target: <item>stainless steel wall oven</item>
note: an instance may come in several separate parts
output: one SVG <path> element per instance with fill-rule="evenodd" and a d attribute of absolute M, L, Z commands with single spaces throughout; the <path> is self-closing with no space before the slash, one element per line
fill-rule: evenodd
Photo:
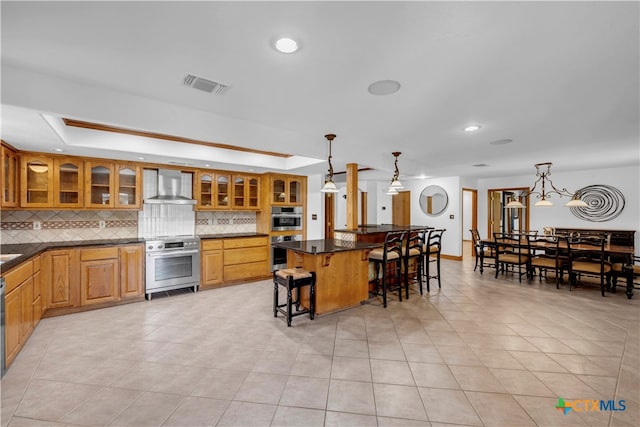
<path fill-rule="evenodd" d="M 200 241 L 198 237 L 189 236 L 185 237 L 159 238 L 155 240 L 146 241 L 146 283 L 145 290 L 146 298 L 150 300 L 153 293 L 190 287 L 196 292 L 200 283 Z"/>
<path fill-rule="evenodd" d="M 271 231 L 301 231 L 303 228 L 303 211 L 302 207 L 272 207 L 271 216 Z"/>

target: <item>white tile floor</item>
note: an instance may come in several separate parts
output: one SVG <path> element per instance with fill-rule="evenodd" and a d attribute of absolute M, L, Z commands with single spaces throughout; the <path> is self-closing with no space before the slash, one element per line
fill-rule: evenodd
<path fill-rule="evenodd" d="M 273 319 L 270 280 L 192 294 L 175 295 L 144 302 L 43 320 L 2 381 L 2 426 L 103 426 L 324 426 L 527 426 L 593 425 L 634 426 L 640 425 L 640 293 L 630 301 L 622 292 L 602 298 L 597 288 L 555 289 L 555 284 L 519 282 L 509 274 L 494 280 L 491 269 L 482 276 L 467 262 L 443 261 L 443 289 L 423 296 L 414 293 L 408 301 L 392 301 L 387 309 L 373 304 L 310 320 L 305 316 L 296 317 L 290 329 L 281 318 Z M 555 409 L 558 399 L 625 400 L 625 412 L 562 412 Z"/>

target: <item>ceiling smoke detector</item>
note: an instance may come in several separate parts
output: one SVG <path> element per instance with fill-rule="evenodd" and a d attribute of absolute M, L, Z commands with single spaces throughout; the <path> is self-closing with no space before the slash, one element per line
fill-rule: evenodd
<path fill-rule="evenodd" d="M 190 87 L 210 93 L 214 93 L 219 95 L 223 93 L 229 86 L 221 83 L 199 77 L 192 74 L 186 74 L 183 80 L 183 84 L 188 87 Z"/>

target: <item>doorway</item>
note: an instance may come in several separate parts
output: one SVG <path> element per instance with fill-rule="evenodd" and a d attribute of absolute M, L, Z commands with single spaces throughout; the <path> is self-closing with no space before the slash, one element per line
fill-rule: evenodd
<path fill-rule="evenodd" d="M 462 250 L 463 260 L 467 254 L 472 257 L 475 257 L 475 248 L 472 243 L 471 229 L 477 229 L 477 193 L 478 195 L 477 189 L 463 188 L 462 222 L 463 226 L 462 235 Z"/>
<path fill-rule="evenodd" d="M 402 191 L 392 196 L 392 223 L 395 225 L 399 225 L 403 226 L 410 225 L 410 191 Z"/>
<path fill-rule="evenodd" d="M 528 188 L 503 188 L 488 190 L 488 206 L 489 210 L 488 215 L 488 237 L 491 239 L 494 233 L 503 233 L 524 232 L 529 230 L 529 211 L 527 208 L 529 204 Z M 524 206 L 523 208 L 507 208 L 506 205 L 513 200 L 520 200 Z"/>

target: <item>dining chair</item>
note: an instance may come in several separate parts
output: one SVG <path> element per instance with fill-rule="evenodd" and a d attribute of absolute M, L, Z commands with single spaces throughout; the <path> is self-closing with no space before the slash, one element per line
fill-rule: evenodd
<path fill-rule="evenodd" d="M 427 235 L 424 246 L 423 244 L 424 268 L 427 288 L 427 292 L 430 292 L 430 279 L 438 279 L 438 288 L 441 288 L 440 262 L 442 245 L 442 237 L 446 229 L 429 229 Z M 435 264 L 435 272 L 431 269 L 431 264 Z"/>
<path fill-rule="evenodd" d="M 605 245 L 607 239 L 603 237 L 592 236 L 583 238 L 577 237 L 569 237 L 567 240 L 568 258 L 569 290 L 575 287 L 580 277 L 584 275 L 598 278 L 600 282 L 601 296 L 605 297 L 605 280 L 610 283 L 612 264 L 606 260 Z"/>
<path fill-rule="evenodd" d="M 545 279 L 548 271 L 553 271 L 555 275 L 556 288 L 559 289 L 559 284 L 562 280 L 563 272 L 566 267 L 568 260 L 566 256 L 561 255 L 559 246 L 560 242 L 560 238 L 556 236 L 543 236 L 539 237 L 530 235 L 527 235 L 529 250 L 530 248 L 530 255 L 528 279 L 530 283 L 536 275 L 536 268 L 541 282 L 544 275 Z"/>
<path fill-rule="evenodd" d="M 399 301 L 402 301 L 402 278 L 401 269 L 403 262 L 402 249 L 405 239 L 406 231 L 395 231 L 386 233 L 383 248 L 377 248 L 371 251 L 368 258 L 375 266 L 375 293 L 378 294 L 380 285 L 379 279 L 380 273 L 380 269 L 382 269 L 382 285 L 383 307 L 387 308 L 387 291 L 391 286 L 388 270 L 391 267 L 395 273 L 395 286 L 398 290 L 398 295 Z"/>
<path fill-rule="evenodd" d="M 627 296 L 631 299 L 633 289 L 640 287 L 640 256 L 633 256 L 629 265 L 622 262 L 617 262 L 612 264 L 612 286 L 611 290 L 614 294 L 616 291 L 617 281 L 619 277 L 626 281 L 631 280 L 631 285 L 628 283 L 624 283 L 627 288 Z M 628 274 L 632 274 L 629 279 Z M 631 271 L 626 270 L 628 267 Z"/>
<path fill-rule="evenodd" d="M 517 267 L 518 278 L 520 283 L 522 280 L 522 274 L 529 274 L 529 263 L 530 259 L 529 252 L 529 247 L 527 237 L 512 233 L 494 233 L 494 239 L 496 247 L 495 260 L 495 264 L 496 272 L 495 277 L 497 278 L 500 271 L 504 274 L 507 270 L 507 266 L 512 266 L 515 274 L 515 268 Z"/>
<path fill-rule="evenodd" d="M 480 273 L 482 274 L 485 267 L 493 267 L 495 264 L 495 248 L 493 244 L 488 244 L 485 242 L 483 243 L 480 237 L 478 230 L 474 228 L 470 230 L 472 238 L 472 244 L 474 249 L 475 255 L 475 259 L 474 272 L 480 265 Z"/>

